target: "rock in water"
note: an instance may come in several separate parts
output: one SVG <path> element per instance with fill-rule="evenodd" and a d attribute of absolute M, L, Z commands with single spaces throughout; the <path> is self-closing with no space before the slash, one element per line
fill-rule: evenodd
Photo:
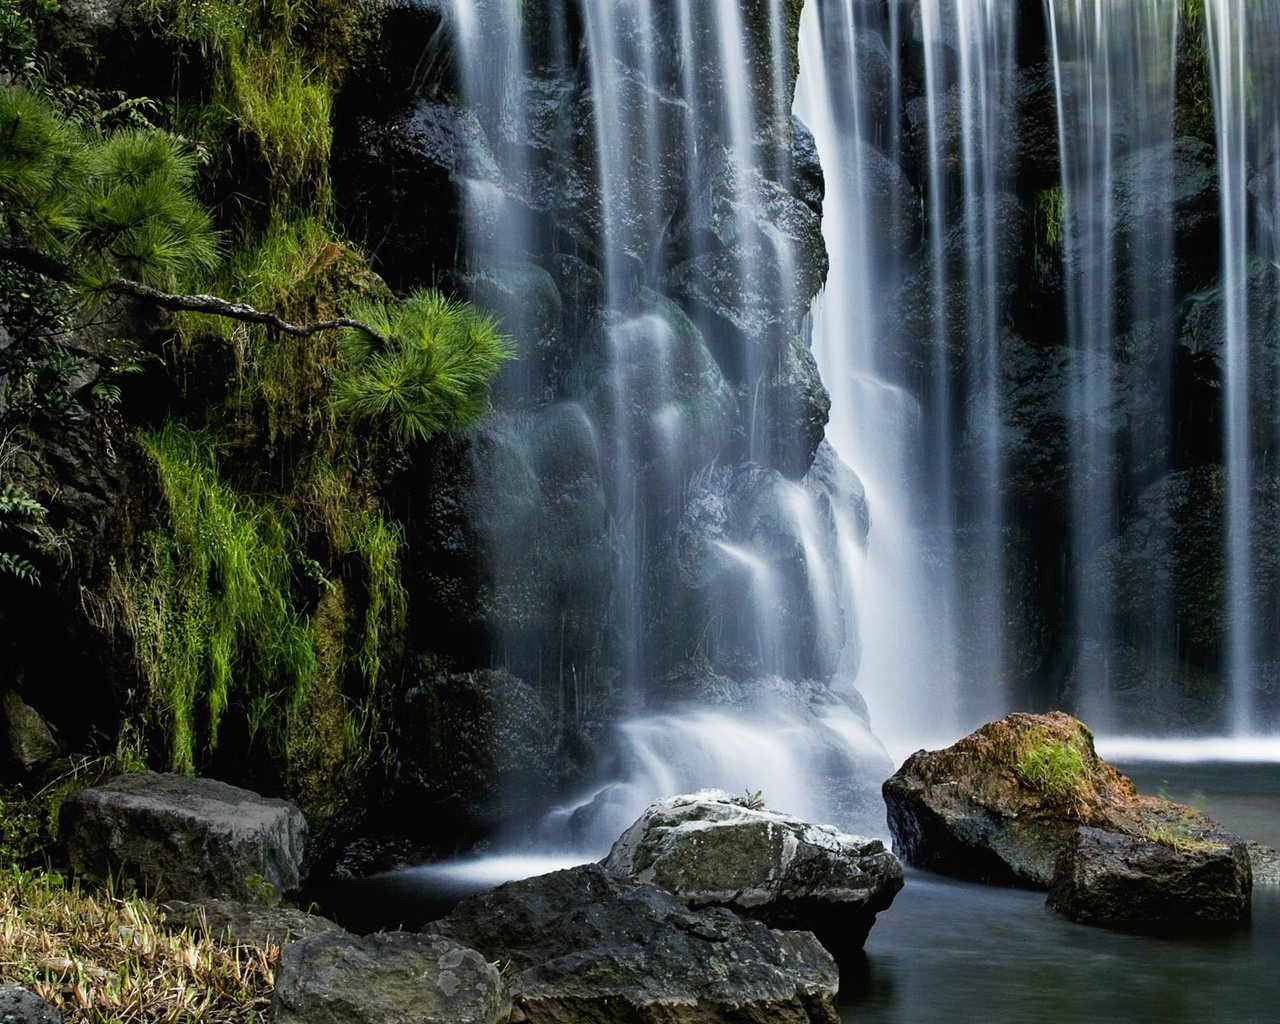
<path fill-rule="evenodd" d="M 1050 889 L 1049 905 L 1076 921 L 1129 929 L 1237 923 L 1249 919 L 1253 881 L 1247 844 L 1193 808 L 1138 794 L 1129 780 L 1096 756 L 1090 731 L 1072 717 L 1057 712 L 1046 715 L 1014 714 L 982 728 L 943 751 L 915 753 L 883 787 L 896 849 L 908 862 L 927 869 L 999 884 L 1016 884 Z"/>
<path fill-rule="evenodd" d="M 120 870 L 150 893 L 166 898 L 193 901 L 222 897 L 234 899 L 250 895 L 270 904 L 301 887 L 306 831 L 305 817 L 294 805 L 209 779 L 146 772 L 120 776 L 102 785 L 76 791 L 67 797 L 60 810 L 59 834 L 74 869 L 98 878 Z"/>
<path fill-rule="evenodd" d="M 341 932 L 328 932 L 288 944 L 281 953 L 272 1003 L 272 1019 L 279 1024 L 505 1024 L 511 1014 L 511 1000 L 497 971 L 482 955 L 447 939 L 402 932 L 376 933 L 361 939 Z"/>
<path fill-rule="evenodd" d="M 1060 711 L 1044 715 L 1014 714 L 986 725 L 944 750 L 915 752 L 883 787 L 895 850 L 909 865 L 988 883 L 1048 888 L 1058 857 L 1080 824 L 1115 830 L 1141 832 L 1137 793 L 1129 780 L 1095 755 L 1092 735 L 1083 724 Z"/>
<path fill-rule="evenodd" d="M 21 985 L 15 983 L 0 985 L 0 1024 L 62 1024 L 62 1017 L 58 1010 Z"/>
<path fill-rule="evenodd" d="M 1175 845 L 1084 827 L 1078 829 L 1061 857 L 1049 892 L 1048 905 L 1074 921 L 1111 927 L 1139 929 L 1236 924 L 1250 917 L 1252 877 L 1247 846 L 1228 831 L 1208 828 Z"/>
<path fill-rule="evenodd" d="M 751 809 L 724 791 L 710 790 L 666 799 L 648 808 L 617 842 L 603 863 L 610 874 L 658 885 L 691 907 L 722 906 L 780 929 L 810 930 L 837 957 L 861 949 L 878 912 L 887 908 L 904 883 L 901 862 L 878 841 L 845 834 L 828 825 L 818 825 L 764 809 Z"/>
<path fill-rule="evenodd" d="M 594 864 L 507 884 L 465 899 L 452 914 L 426 929 L 479 950 L 487 960 L 510 962 L 509 984 L 518 1014 L 534 1024 L 837 1024 L 838 969 L 828 953 L 809 932 L 776 932 L 721 908 L 696 913 L 660 888 L 613 876 Z"/>

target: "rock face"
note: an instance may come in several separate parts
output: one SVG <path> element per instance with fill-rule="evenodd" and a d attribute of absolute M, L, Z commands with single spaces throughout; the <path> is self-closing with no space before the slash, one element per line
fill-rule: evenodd
<path fill-rule="evenodd" d="M 914 866 L 989 883 L 1048 887 L 1058 858 L 1079 824 L 1122 830 L 1139 828 L 1133 783 L 1097 757 L 1089 730 L 1070 716 L 1057 712 L 1046 715 L 1014 714 L 983 727 L 943 751 L 916 751 L 883 786 L 895 851 Z M 1071 792 L 1036 787 L 1018 767 L 1032 750 L 1076 752 L 1062 756 L 1063 762 L 1078 762 L 1080 775 L 1088 783 Z"/>
<path fill-rule="evenodd" d="M 1049 892 L 1048 905 L 1073 920 L 1091 924 L 1127 928 L 1232 925 L 1249 919 L 1253 881 L 1246 843 L 1222 829 L 1197 829 L 1193 837 L 1173 845 L 1083 826 L 1076 831 L 1061 857 Z"/>
<path fill-rule="evenodd" d="M 13 691 L 5 691 L 0 703 L 0 771 L 8 770 L 26 776 L 58 756 L 59 748 L 44 720 Z"/>
<path fill-rule="evenodd" d="M 878 912 L 887 908 L 903 884 L 903 870 L 896 857 L 877 839 L 865 839 L 767 810 L 750 808 L 724 791 L 710 790 L 666 799 L 654 805 L 619 839 L 602 865 L 611 874 L 658 885 L 693 907 L 722 906 L 777 928 L 810 930 L 837 957 L 861 948 Z"/>
<path fill-rule="evenodd" d="M 510 962 L 509 981 L 518 1018 L 538 1024 L 836 1024 L 837 970 L 834 961 L 810 933 L 771 931 L 761 922 L 744 920 L 722 908 L 696 913 L 658 887 L 613 877 L 598 865 L 588 865 L 501 886 L 465 899 L 452 914 L 427 929 L 479 949 L 486 959 Z"/>
<path fill-rule="evenodd" d="M 1077 921 L 1127 928 L 1236 923 L 1249 918 L 1253 881 L 1247 844 L 1193 808 L 1137 794 L 1131 781 L 1096 756 L 1090 731 L 1072 717 L 1056 712 L 1045 715 L 1015 714 L 985 726 L 943 751 L 917 751 L 883 787 L 896 851 L 915 866 L 981 881 L 1050 889 L 1049 905 Z"/>
<path fill-rule="evenodd" d="M 194 901 L 216 897 L 242 897 L 252 888 L 255 896 L 274 902 L 301 886 L 307 827 L 302 814 L 294 805 L 212 780 L 145 772 L 121 776 L 105 784 L 73 792 L 62 805 L 58 830 L 74 869 L 98 877 L 121 870 L 149 892 L 164 897 Z"/>
<path fill-rule="evenodd" d="M 328 919 L 288 907 L 268 907 L 235 901 L 214 899 L 198 902 L 170 901 L 162 906 L 165 922 L 175 928 L 188 928 L 230 945 L 250 946 L 261 949 L 271 946 L 282 946 L 288 942 L 330 932 L 344 932 L 341 927 Z"/>
<path fill-rule="evenodd" d="M 361 939 L 343 933 L 331 932 L 288 944 L 281 953 L 272 1005 L 272 1019 L 280 1024 L 501 1024 L 508 1020 L 512 1004 L 498 971 L 478 953 L 446 939 L 409 933 L 377 933 Z"/>
<path fill-rule="evenodd" d="M 62 1018 L 58 1010 L 19 984 L 0 984 L 0 1024 L 61 1024 Z"/>

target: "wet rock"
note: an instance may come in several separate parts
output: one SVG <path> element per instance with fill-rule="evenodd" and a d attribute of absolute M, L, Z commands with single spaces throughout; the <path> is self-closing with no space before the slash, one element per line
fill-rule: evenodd
<path fill-rule="evenodd" d="M 825 180 L 813 133 L 793 114 L 791 180 L 793 194 L 815 212 L 821 216 L 825 194 Z"/>
<path fill-rule="evenodd" d="M 408 816 L 410 833 L 423 832 L 426 839 L 439 834 L 443 822 L 448 822 L 452 832 L 484 830 L 538 806 L 559 779 L 556 760 L 558 730 L 537 691 L 505 670 L 453 674 L 438 672 L 423 674 L 408 690 L 395 717 L 395 748 L 397 756 L 392 802 L 397 816 Z"/>
<path fill-rule="evenodd" d="M 1273 848 L 1250 840 L 1246 844 L 1250 860 L 1254 886 L 1280 886 L 1280 852 Z"/>
<path fill-rule="evenodd" d="M 249 888 L 271 903 L 301 887 L 307 825 L 296 806 L 213 780 L 147 772 L 120 776 L 102 785 L 78 790 L 67 797 L 60 809 L 59 835 L 74 870 L 100 878 L 121 871 L 154 896 L 193 901 L 219 897 L 242 898 Z"/>
<path fill-rule="evenodd" d="M 883 786 L 895 851 L 910 865 L 994 884 L 1048 887 L 1059 855 L 1081 824 L 1139 836 L 1143 829 L 1138 797 L 1132 783 L 1094 753 L 1092 734 L 1078 721 L 1058 711 L 1046 715 L 1014 714 L 984 726 L 945 750 L 915 752 Z M 1050 780 L 1048 766 L 1061 768 L 1061 785 Z M 1037 757 L 1047 765 L 1042 776 L 1028 758 Z"/>
<path fill-rule="evenodd" d="M 165 923 L 173 928 L 187 929 L 222 943 L 265 949 L 270 946 L 280 947 L 291 941 L 329 932 L 342 932 L 343 928 L 328 919 L 293 908 L 274 907 L 229 900 L 210 899 L 197 902 L 168 901 L 161 908 Z"/>
<path fill-rule="evenodd" d="M 5 691 L 0 701 L 0 769 L 7 769 L 20 776 L 28 776 L 55 758 L 59 752 L 58 745 L 44 720 L 13 691 Z"/>
<path fill-rule="evenodd" d="M 830 956 L 810 933 L 771 931 L 759 921 L 746 921 L 724 908 L 695 913 L 658 887 L 612 877 L 595 864 L 507 884 L 468 898 L 449 916 L 427 927 L 430 934 L 445 936 L 478 949 L 486 959 L 509 962 L 508 981 L 516 1009 L 531 1024 L 588 1024 L 606 1021 L 662 1021 L 666 1024 L 837 1024 L 838 971 Z"/>
<path fill-rule="evenodd" d="M 828 825 L 818 825 L 762 808 L 757 810 L 722 790 L 705 790 L 697 793 L 669 798 L 651 806 L 614 845 L 602 866 L 611 874 L 661 886 L 691 907 L 721 906 L 775 928 L 809 930 L 838 958 L 861 949 L 879 911 L 887 909 L 904 882 L 901 864 L 879 841 L 845 834 Z"/>
<path fill-rule="evenodd" d="M 817 448 L 823 441 L 831 407 L 831 399 L 821 379 L 812 352 L 793 342 L 783 348 L 775 369 L 764 377 L 758 390 L 755 414 L 767 427 L 763 438 L 757 437 L 754 454 L 757 460 L 792 479 L 803 477 L 812 465 Z"/>
<path fill-rule="evenodd" d="M 271 1019 L 283 1024 L 505 1024 L 511 1012 L 511 1002 L 503 982 L 494 966 L 478 953 L 447 939 L 402 932 L 376 933 L 360 939 L 343 933 L 330 932 L 286 944 L 277 967 Z"/>
<path fill-rule="evenodd" d="M 0 985 L 0 1024 L 62 1024 L 62 1016 L 57 1009 L 20 984 L 11 983 Z"/>
<path fill-rule="evenodd" d="M 1095 925 L 1146 930 L 1240 924 L 1249 919 L 1253 881 L 1246 843 L 1218 827 L 1184 826 L 1173 823 L 1183 834 L 1162 842 L 1088 827 L 1079 828 L 1066 847 L 1054 873 L 1047 904 L 1072 920 Z"/>

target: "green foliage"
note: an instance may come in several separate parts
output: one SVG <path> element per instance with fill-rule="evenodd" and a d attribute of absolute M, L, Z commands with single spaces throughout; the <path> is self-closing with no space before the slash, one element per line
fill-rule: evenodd
<path fill-rule="evenodd" d="M 19 525 L 40 523 L 45 519 L 46 508 L 37 501 L 20 485 L 10 481 L 0 485 L 0 536 Z M 0 574 L 7 574 L 37 586 L 40 581 L 40 573 L 30 561 L 10 551 L 0 550 Z"/>
<path fill-rule="evenodd" d="M 1037 236 L 1037 245 L 1041 244 L 1050 250 L 1057 249 L 1061 244 L 1063 236 L 1064 201 L 1061 185 L 1056 185 L 1042 190 L 1037 194 L 1035 202 L 1035 221 Z"/>
<path fill-rule="evenodd" d="M 749 788 L 744 791 L 744 797 L 735 798 L 735 802 L 744 807 L 750 810 L 762 810 L 766 806 L 762 790 L 751 791 Z"/>
<path fill-rule="evenodd" d="M 250 874 L 244 877 L 244 885 L 246 897 L 251 904 L 261 907 L 271 907 L 275 901 L 275 885 L 260 875 L 256 874 Z"/>
<path fill-rule="evenodd" d="M 88 166 L 86 141 L 77 127 L 67 120 L 48 100 L 18 85 L 0 85 L 0 210 L 10 235 L 29 238 L 34 245 L 66 247 L 67 235 L 79 228 L 78 201 L 86 181 Z"/>
<path fill-rule="evenodd" d="M 41 816 L 35 804 L 16 791 L 0 789 L 0 870 L 28 866 L 37 861 L 42 848 L 41 829 Z"/>
<path fill-rule="evenodd" d="M 1015 772 L 1022 783 L 1031 789 L 1041 793 L 1053 803 L 1070 806 L 1078 804 L 1091 780 L 1090 772 L 1079 749 L 1072 744 L 1045 739 L 1032 744 L 1023 754 L 1015 766 Z"/>
<path fill-rule="evenodd" d="M 466 303 L 450 300 L 435 290 L 421 290 L 400 303 L 365 304 L 354 314 L 390 340 L 382 347 L 362 331 L 344 331 L 339 344 L 347 366 L 335 379 L 334 406 L 337 412 L 355 422 L 371 422 L 386 429 L 405 442 L 423 440 L 441 432 L 478 421 L 488 409 L 488 388 L 495 374 L 514 352 L 494 317 Z"/>

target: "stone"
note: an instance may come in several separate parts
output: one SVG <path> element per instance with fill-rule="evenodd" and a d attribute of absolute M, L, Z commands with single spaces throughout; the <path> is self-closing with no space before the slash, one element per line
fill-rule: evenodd
<path fill-rule="evenodd" d="M 289 943 L 281 952 L 272 1003 L 272 1020 L 280 1024 L 502 1024 L 510 1018 L 511 1000 L 495 967 L 477 952 L 447 939 L 404 932 L 377 933 L 361 938 L 334 931 Z"/>
<path fill-rule="evenodd" d="M 1057 859 L 1081 824 L 1140 836 L 1144 828 L 1134 784 L 1095 754 L 1092 735 L 1082 723 L 1059 711 L 1044 715 L 1017 713 L 988 724 L 943 751 L 916 751 L 883 786 L 895 851 L 911 866 L 994 884 L 1047 888 L 1052 881 Z M 1021 766 L 1035 749 L 1072 752 L 1079 765 L 1080 785 L 1068 792 L 1037 784 Z"/>
<path fill-rule="evenodd" d="M 1273 848 L 1249 839 L 1246 843 L 1250 859 L 1254 886 L 1280 886 L 1280 852 Z"/>
<path fill-rule="evenodd" d="M 325 918 L 290 907 L 270 907 L 230 900 L 214 899 L 196 902 L 170 901 L 161 906 L 165 924 L 178 929 L 185 928 L 227 944 L 265 949 L 270 946 L 282 946 L 290 941 L 334 931 L 344 932 L 338 924 Z"/>
<path fill-rule="evenodd" d="M 29 775 L 58 756 L 59 747 L 43 718 L 13 691 L 5 691 L 0 703 L 0 726 L 4 727 L 0 739 L 0 768 L 5 767 L 4 763 L 21 775 Z"/>
<path fill-rule="evenodd" d="M 694 912 L 661 888 L 609 875 L 600 865 L 592 864 L 512 883 L 466 898 L 451 915 L 428 926 L 428 931 L 476 948 L 490 961 L 506 961 L 517 1019 L 537 1024 L 837 1024 L 836 996 L 839 978 L 834 960 L 810 933 L 772 931 L 759 921 L 745 920 L 723 908 Z"/>
<path fill-rule="evenodd" d="M 59 835 L 74 870 L 98 878 L 121 872 L 151 894 L 163 898 L 193 901 L 219 897 L 242 898 L 249 891 L 274 903 L 298 889 L 302 883 L 307 825 L 296 806 L 210 779 L 144 772 L 120 776 L 102 785 L 78 790 L 67 797 L 60 810 Z"/>
<path fill-rule="evenodd" d="M 861 949 L 879 911 L 887 909 L 904 882 L 901 863 L 880 841 L 842 833 L 830 825 L 815 824 L 770 810 L 753 808 L 723 790 L 706 790 L 663 800 L 649 807 L 615 844 L 602 865 L 610 874 L 658 885 L 692 907 L 721 906 L 775 928 L 809 930 L 838 958 Z"/>
<path fill-rule="evenodd" d="M 57 1009 L 20 984 L 12 983 L 0 985 L 0 1024 L 61 1024 L 62 1016 Z"/>
<path fill-rule="evenodd" d="M 1253 882 L 1247 844 L 1221 828 L 1192 826 L 1184 837 L 1163 842 L 1087 827 L 1078 828 L 1059 860 L 1048 896 L 1048 906 L 1081 923 L 1140 930 L 1233 925 L 1249 920 Z"/>

